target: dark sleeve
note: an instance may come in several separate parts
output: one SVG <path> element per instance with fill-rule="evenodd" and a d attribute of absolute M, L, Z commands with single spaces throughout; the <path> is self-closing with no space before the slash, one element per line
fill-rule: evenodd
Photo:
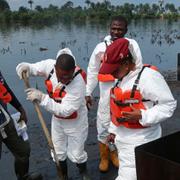
<path fill-rule="evenodd" d="M 19 110 L 19 109 L 21 106 L 20 102 L 18 100 L 8 85 L 5 80 L 1 73 L 0 74 L 1 78 L 1 82 L 2 80 L 5 87 L 6 87 L 8 92 L 11 94 L 12 98 L 12 101 L 11 99 L 10 103 L 15 109 Z"/>

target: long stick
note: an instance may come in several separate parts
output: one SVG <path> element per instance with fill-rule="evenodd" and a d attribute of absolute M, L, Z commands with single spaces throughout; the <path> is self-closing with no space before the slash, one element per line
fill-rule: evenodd
<path fill-rule="evenodd" d="M 56 166 L 58 177 L 62 180 L 64 180 L 63 173 L 62 175 L 62 170 L 59 163 L 54 147 L 51 137 L 45 122 L 43 118 L 42 114 L 40 110 L 40 108 L 37 102 L 33 102 L 34 106 L 38 116 L 40 122 L 46 138 L 48 142 L 48 145 L 50 149 L 54 156 Z M 25 72 L 23 72 L 23 78 L 25 85 L 26 88 L 30 88 L 30 85 L 27 77 Z"/>

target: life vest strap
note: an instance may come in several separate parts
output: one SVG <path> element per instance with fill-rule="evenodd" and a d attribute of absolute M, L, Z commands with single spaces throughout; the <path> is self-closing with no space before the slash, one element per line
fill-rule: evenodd
<path fill-rule="evenodd" d="M 107 41 L 105 40 L 104 42 L 106 46 L 107 49 L 108 46 Z"/>
<path fill-rule="evenodd" d="M 48 77 L 47 80 L 49 80 L 53 74 L 54 72 L 54 67 L 50 72 Z"/>
<path fill-rule="evenodd" d="M 150 68 L 156 71 L 158 71 L 158 68 L 155 66 L 148 64 L 144 64 L 136 79 L 132 89 L 131 98 L 135 97 L 134 96 L 134 94 L 136 90 L 139 83 L 140 78 L 143 71 L 146 67 Z"/>
<path fill-rule="evenodd" d="M 53 90 L 51 81 L 50 80 L 50 79 L 52 76 L 54 72 L 54 68 L 53 68 L 50 73 L 48 77 L 45 81 L 46 87 L 47 87 L 47 91 L 50 97 L 52 98 L 53 97 L 53 93 L 52 90 Z M 68 84 L 70 84 L 75 77 L 80 73 L 82 72 L 82 69 L 78 69 L 78 71 L 76 71 L 71 80 L 67 83 L 66 84 L 66 85 L 62 87 L 59 93 L 60 97 L 61 97 L 63 92 Z"/>
<path fill-rule="evenodd" d="M 69 116 L 67 117 L 63 117 L 55 115 L 53 115 L 57 118 L 62 119 L 66 120 L 65 119 L 69 120 L 68 119 L 72 120 L 70 119 L 76 119 L 78 115 L 78 114 L 79 113 L 75 112 L 73 113 Z"/>
<path fill-rule="evenodd" d="M 132 89 L 130 98 L 133 98 L 135 94 L 135 92 L 139 83 L 140 78 L 143 71 L 146 66 L 143 66 L 136 79 Z"/>

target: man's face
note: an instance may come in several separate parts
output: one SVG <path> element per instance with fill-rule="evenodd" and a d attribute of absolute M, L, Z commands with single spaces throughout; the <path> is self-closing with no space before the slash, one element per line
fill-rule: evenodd
<path fill-rule="evenodd" d="M 113 41 L 119 38 L 125 37 L 123 36 L 126 34 L 127 30 L 125 23 L 120 21 L 112 21 L 110 28 L 110 34 Z"/>
<path fill-rule="evenodd" d="M 63 70 L 60 68 L 55 66 L 57 79 L 59 80 L 57 81 L 63 83 L 61 84 L 66 84 L 73 78 L 74 70 L 74 69 L 68 71 L 64 70 Z"/>
<path fill-rule="evenodd" d="M 123 62 L 119 64 L 119 68 L 115 71 L 111 74 L 115 77 L 115 78 L 120 79 L 127 75 L 129 71 L 129 63 L 125 62 Z"/>

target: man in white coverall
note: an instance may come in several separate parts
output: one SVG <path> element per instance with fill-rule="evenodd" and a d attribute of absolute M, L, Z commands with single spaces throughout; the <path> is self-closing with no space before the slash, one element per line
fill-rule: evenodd
<path fill-rule="evenodd" d="M 48 94 L 44 94 L 44 93 L 34 88 L 30 88 L 26 90 L 27 94 L 27 99 L 31 101 L 35 101 L 39 102 L 39 105 L 45 108 L 45 109 L 53 114 L 52 119 L 52 125 L 51 129 L 52 137 L 53 142 L 58 159 L 62 169 L 64 178 L 68 179 L 67 167 L 67 163 L 66 161 L 67 157 L 73 162 L 77 164 L 79 171 L 83 178 L 83 180 L 89 180 L 87 173 L 86 164 L 87 158 L 87 154 L 84 149 L 84 144 L 87 138 L 88 132 L 88 124 L 87 111 L 85 99 L 85 86 L 86 88 L 85 78 L 81 69 L 76 67 L 75 58 L 72 53 L 70 49 L 66 48 L 58 52 L 56 60 L 50 59 L 45 60 L 32 64 L 23 62 L 19 64 L 16 68 L 17 73 L 20 78 L 22 78 L 22 73 L 26 72 L 27 76 L 42 76 L 46 78 L 45 84 Z"/>
<path fill-rule="evenodd" d="M 116 39 L 124 37 L 128 29 L 127 28 L 127 21 L 124 17 L 120 16 L 116 16 L 112 18 L 110 28 L 110 35 L 106 36 L 104 40 L 104 42 L 99 43 L 95 48 L 90 58 L 90 59 L 87 71 L 87 77 L 86 96 L 87 106 L 92 105 L 92 99 L 91 97 L 92 93 L 97 85 L 99 78 L 100 97 L 97 114 L 97 126 L 98 136 L 100 155 L 100 160 L 99 169 L 101 172 L 105 172 L 108 170 L 109 164 L 109 157 L 112 162 L 114 166 L 118 168 L 119 167 L 119 163 L 117 155 L 117 151 L 110 151 L 108 146 L 107 143 L 107 136 L 109 135 L 108 128 L 110 123 L 109 92 L 112 87 L 114 83 L 114 78 L 111 76 L 106 75 L 108 76 L 100 77 L 102 76 L 99 72 L 100 67 L 103 60 L 103 55 L 107 47 Z M 136 43 L 137 45 L 136 41 L 131 39 L 135 45 Z"/>
<path fill-rule="evenodd" d="M 108 47 L 105 53 L 105 60 L 100 69 L 100 73 L 105 74 L 112 74 L 118 80 L 110 91 L 110 101 L 111 121 L 109 129 L 110 134 L 108 138 L 109 141 L 115 141 L 118 151 L 120 163 L 121 162 L 116 180 L 136 180 L 135 156 L 134 151 L 135 147 L 161 137 L 161 128 L 160 123 L 170 117 L 171 117 L 176 107 L 176 103 L 169 88 L 162 75 L 158 71 L 153 69 L 153 66 L 142 65 L 142 58 L 137 54 L 141 54 L 136 51 L 140 49 L 125 38 L 120 38 Z"/>

